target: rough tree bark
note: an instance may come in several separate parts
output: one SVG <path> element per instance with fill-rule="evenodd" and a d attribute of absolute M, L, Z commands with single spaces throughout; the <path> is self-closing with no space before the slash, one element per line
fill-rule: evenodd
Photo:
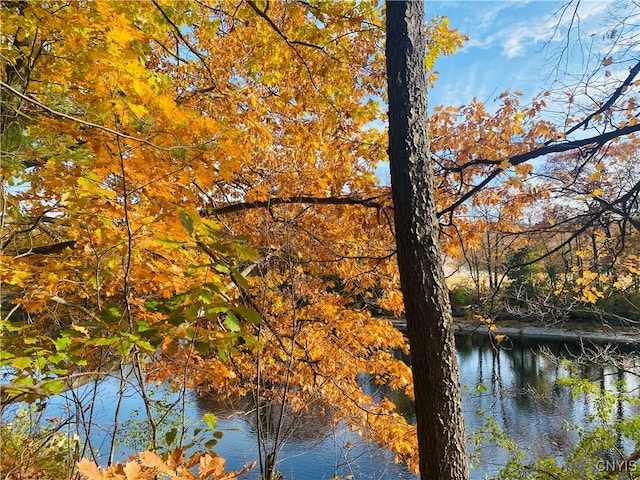
<path fill-rule="evenodd" d="M 424 61 L 426 50 L 424 31 L 424 0 L 413 0 L 406 2 L 387 1 L 387 41 L 386 48 L 389 112 L 389 154 L 396 229 L 397 254 L 411 349 L 420 462 L 421 478 L 433 480 L 460 480 L 469 478 L 458 373 L 451 312 L 439 245 L 433 182 L 429 153 L 427 95 L 427 85 Z"/>

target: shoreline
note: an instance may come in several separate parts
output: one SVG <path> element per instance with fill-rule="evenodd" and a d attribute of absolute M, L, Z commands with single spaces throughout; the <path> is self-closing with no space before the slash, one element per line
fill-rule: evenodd
<path fill-rule="evenodd" d="M 640 334 L 629 332 L 584 331 L 586 330 L 554 327 L 536 326 L 529 326 L 517 327 L 496 325 L 497 329 L 491 332 L 488 325 L 473 325 L 462 323 L 455 323 L 454 330 L 454 335 L 472 335 L 476 334 L 485 335 L 505 335 L 505 339 L 534 341 L 538 340 L 547 342 L 588 343 L 602 345 L 611 343 L 625 346 L 640 347 Z"/>
<path fill-rule="evenodd" d="M 488 325 L 479 323 L 474 325 L 466 322 L 459 318 L 454 317 L 454 332 L 455 336 L 474 335 L 505 335 L 505 339 L 522 341 L 565 342 L 578 344 L 586 342 L 599 345 L 612 343 L 632 347 L 640 347 L 640 331 L 618 330 L 611 327 L 610 331 L 600 330 L 591 331 L 577 328 L 538 326 L 529 324 L 521 326 L 504 326 L 495 323 L 496 330 L 491 331 Z M 397 329 L 406 334 L 407 330 L 405 318 L 388 318 Z"/>

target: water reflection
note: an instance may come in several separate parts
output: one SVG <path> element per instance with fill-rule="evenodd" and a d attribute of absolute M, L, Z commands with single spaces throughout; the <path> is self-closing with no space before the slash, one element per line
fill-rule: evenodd
<path fill-rule="evenodd" d="M 533 456 L 562 456 L 566 448 L 576 440 L 575 434 L 567 430 L 566 423 L 584 423 L 586 417 L 593 412 L 593 407 L 585 396 L 576 398 L 565 388 L 558 385 L 558 379 L 569 376 L 569 371 L 560 360 L 578 354 L 578 349 L 562 344 L 550 344 L 543 347 L 524 344 L 495 346 L 487 337 L 470 337 L 458 340 L 458 353 L 461 383 L 465 387 L 463 391 L 463 404 L 467 433 L 481 429 L 489 416 L 514 440 Z M 350 435 L 343 426 L 334 427 L 326 416 L 312 417 L 300 431 L 292 438 L 291 453 L 305 454 L 289 464 L 288 478 L 300 480 L 330 478 L 336 474 L 336 458 L 345 452 L 345 445 L 358 444 L 358 439 L 350 436 L 341 442 L 336 439 L 337 431 L 341 435 Z M 579 373 L 586 378 L 601 379 L 602 385 L 610 389 L 615 388 L 615 382 L 623 380 L 628 383 L 627 389 L 638 391 L 638 378 L 610 365 L 588 362 L 579 366 Z M 360 379 L 363 390 L 374 398 L 388 398 L 396 404 L 398 410 L 409 422 L 415 422 L 413 403 L 401 392 L 389 390 L 375 383 L 373 378 L 362 375 Z M 471 471 L 472 480 L 494 474 L 508 459 L 507 453 L 491 445 L 484 445 L 478 456 L 481 467 Z M 365 461 L 368 471 L 354 478 L 416 478 L 398 467 L 388 465 L 390 456 L 385 453 L 375 455 L 373 463 Z M 619 403 L 617 413 L 619 418 L 640 413 L 640 408 L 632 409 Z M 255 431 L 255 420 L 244 416 L 245 429 Z M 630 370 L 639 371 L 640 359 L 637 354 L 632 354 L 633 361 Z M 199 403 L 204 410 L 214 407 L 207 403 Z M 407 364 L 411 360 L 397 353 Z M 478 393 L 475 388 L 483 385 L 483 390 Z M 474 448 L 469 444 L 470 454 Z M 355 460 L 352 465 L 360 465 Z"/>
<path fill-rule="evenodd" d="M 568 375 L 568 369 L 557 359 L 568 357 L 572 352 L 565 344 L 549 345 L 544 350 L 532 345 L 503 345 L 496 348 L 487 337 L 471 337 L 458 340 L 458 355 L 467 433 L 482 428 L 489 414 L 507 434 L 532 455 L 561 456 L 566 446 L 576 440 L 565 427 L 566 422 L 582 424 L 594 408 L 587 396 L 574 398 L 567 389 L 558 386 L 557 380 Z M 282 412 L 287 418 L 285 426 L 289 432 L 289 440 L 281 451 L 279 468 L 285 479 L 306 480 L 320 480 L 353 475 L 354 479 L 369 480 L 416 479 L 401 466 L 394 464 L 392 455 L 361 439 L 342 424 L 333 424 L 329 406 L 316 403 L 299 415 L 280 411 L 279 405 L 272 405 L 262 412 L 260 426 L 256 421 L 256 404 L 251 396 L 221 400 L 214 395 L 201 396 L 190 392 L 184 416 L 192 421 L 210 412 L 218 416 L 218 428 L 225 434 L 214 449 L 227 460 L 227 468 L 236 470 L 258 458 L 257 435 L 258 427 L 267 434 L 273 430 L 276 420 Z M 633 361 L 622 370 L 601 361 L 579 364 L 580 374 L 600 382 L 602 386 L 615 391 L 620 381 L 627 381 L 627 389 L 640 394 L 638 375 L 630 375 L 629 371 L 640 372 L 640 357 L 637 352 L 630 356 Z M 115 400 L 118 394 L 119 380 L 114 378 L 99 385 L 97 395 L 91 395 L 97 411 L 95 422 L 100 428 L 91 432 L 92 443 L 97 449 L 110 445 Z M 390 399 L 410 422 L 415 422 L 413 403 L 399 391 L 387 391 L 365 376 L 361 376 L 362 387 L 373 397 Z M 480 468 L 472 470 L 472 480 L 481 479 L 496 472 L 507 460 L 507 453 L 487 444 L 478 455 Z M 143 410 L 139 396 L 133 388 L 127 393 L 122 409 L 125 419 Z M 640 414 L 640 408 L 620 404 L 615 408 L 618 419 Z M 50 417 L 58 416 L 54 409 L 63 410 L 68 399 L 62 397 L 49 401 Z M 116 459 L 126 459 L 133 450 L 123 446 L 116 451 Z M 155 393 L 171 405 L 173 397 L 160 389 Z M 484 390 L 476 392 L 477 385 L 483 385 Z M 260 476 L 256 471 L 252 479 Z"/>
<path fill-rule="evenodd" d="M 569 376 L 568 368 L 560 361 L 564 358 L 571 358 L 580 352 L 576 346 L 570 347 L 564 344 L 552 344 L 542 347 L 531 345 L 513 345 L 493 349 L 488 338 L 475 338 L 471 343 L 465 342 L 459 343 L 461 384 L 472 387 L 481 383 L 487 390 L 475 395 L 467 391 L 464 396 L 465 418 L 467 433 L 482 428 L 483 423 L 490 414 L 506 434 L 532 456 L 562 456 L 570 444 L 576 441 L 576 434 L 566 428 L 567 423 L 584 424 L 589 414 L 594 414 L 594 406 L 586 396 L 574 397 L 569 390 L 558 385 L 558 379 Z M 626 390 L 638 393 L 640 365 L 640 358 L 637 353 L 630 353 L 628 372 L 603 363 L 582 362 L 577 365 L 579 375 L 585 378 L 600 379 L 602 386 L 614 391 L 616 381 L 626 381 Z M 485 446 L 479 456 L 479 463 L 482 467 L 472 473 L 472 478 L 484 478 L 484 474 L 492 474 L 507 461 L 507 453 L 492 446 Z M 617 415 L 621 418 L 640 414 L 640 407 L 633 408 L 618 402 Z M 477 410 L 483 411 L 485 415 L 478 415 Z"/>
<path fill-rule="evenodd" d="M 277 435 L 281 415 L 285 418 L 279 432 L 284 431 L 288 438 L 281 452 L 277 470 L 283 474 L 285 479 L 313 480 L 352 476 L 356 479 L 416 479 L 403 466 L 395 464 L 391 454 L 362 439 L 342 423 L 334 424 L 332 409 L 318 401 L 309 405 L 302 412 L 295 412 L 276 404 L 258 405 L 252 394 L 242 398 L 221 400 L 214 394 L 194 395 L 195 405 L 199 414 L 214 412 L 219 418 L 218 424 L 225 435 L 216 448 L 217 453 L 226 458 L 229 466 L 240 465 L 258 457 L 257 439 L 259 434 L 267 442 L 271 442 Z M 363 386 L 371 389 L 371 395 L 383 394 L 372 379 L 362 377 Z M 255 413 L 261 407 L 261 416 Z"/>

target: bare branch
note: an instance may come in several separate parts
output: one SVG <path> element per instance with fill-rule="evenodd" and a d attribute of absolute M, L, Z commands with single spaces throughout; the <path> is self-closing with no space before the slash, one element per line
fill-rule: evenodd
<path fill-rule="evenodd" d="M 640 61 L 630 70 L 629 74 L 621 84 L 612 94 L 606 102 L 595 111 L 590 114 L 586 117 L 582 121 L 575 125 L 566 132 L 565 135 L 569 135 L 582 127 L 587 127 L 591 119 L 607 111 L 626 90 L 633 82 L 635 78 L 640 72 Z"/>

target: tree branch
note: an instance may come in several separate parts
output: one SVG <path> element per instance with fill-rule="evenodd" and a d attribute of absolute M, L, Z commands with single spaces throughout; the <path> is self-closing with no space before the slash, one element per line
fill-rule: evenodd
<path fill-rule="evenodd" d="M 47 254 L 58 253 L 62 251 L 66 248 L 74 248 L 76 242 L 75 240 L 71 240 L 43 246 L 30 248 L 18 251 L 17 257 L 33 255 L 40 254 Z"/>
<path fill-rule="evenodd" d="M 0 384 L 0 405 L 6 405 L 24 401 L 31 396 L 46 398 L 51 396 L 51 392 L 47 390 L 46 385 L 54 382 L 63 381 L 63 391 L 67 391 L 75 389 L 92 382 L 105 378 L 119 368 L 122 362 L 126 362 L 125 358 L 116 358 L 95 371 L 74 373 L 68 376 L 42 380 L 36 384 L 26 385 Z"/>
<path fill-rule="evenodd" d="M 596 145 L 599 147 L 612 140 L 640 131 L 640 124 L 635 124 L 611 131 L 597 136 L 549 145 L 534 149 L 528 152 L 510 157 L 508 160 L 511 166 L 518 165 L 548 154 L 565 152 L 589 145 Z M 486 186 L 505 170 L 499 167 L 490 173 L 485 179 L 462 195 L 460 198 L 444 209 L 438 212 L 437 216 L 440 217 L 448 213 L 453 211 Z M 477 161 L 469 162 L 463 167 L 481 164 L 488 165 L 499 165 L 503 160 L 475 160 Z"/>
<path fill-rule="evenodd" d="M 608 100 L 597 110 L 588 115 L 587 117 L 567 131 L 564 135 L 568 135 L 583 127 L 587 127 L 591 119 L 607 111 L 625 91 L 631 85 L 635 78 L 640 72 L 640 61 L 631 69 L 629 74 L 619 87 L 615 90 Z"/>
<path fill-rule="evenodd" d="M 305 196 L 293 197 L 277 197 L 262 201 L 246 202 L 240 202 L 224 206 L 200 210 L 200 215 L 205 217 L 217 215 L 222 215 L 241 211 L 249 209 L 264 208 L 268 208 L 272 206 L 286 204 L 336 205 L 359 205 L 379 209 L 392 207 L 384 204 L 382 200 L 388 195 L 381 195 L 367 198 L 353 197 L 309 197 Z"/>

